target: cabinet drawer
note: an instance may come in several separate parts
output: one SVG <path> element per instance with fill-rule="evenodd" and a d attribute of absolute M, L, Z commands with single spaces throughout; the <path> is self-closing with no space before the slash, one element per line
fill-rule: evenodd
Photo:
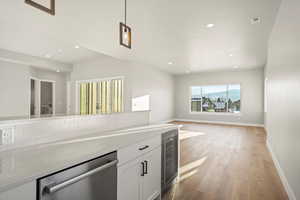
<path fill-rule="evenodd" d="M 160 136 L 155 137 L 155 138 L 143 141 L 139 143 L 135 144 L 132 145 L 119 150 L 118 153 L 119 166 L 127 162 L 135 159 L 140 156 L 141 156 L 146 153 L 151 151 L 157 147 L 161 146 L 161 136 Z"/>

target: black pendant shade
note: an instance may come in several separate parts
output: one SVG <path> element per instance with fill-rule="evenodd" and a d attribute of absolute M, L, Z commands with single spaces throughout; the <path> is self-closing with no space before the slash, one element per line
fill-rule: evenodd
<path fill-rule="evenodd" d="M 43 2 L 36 0 L 25 0 L 25 3 L 30 5 L 36 8 L 48 13 L 52 15 L 55 15 L 55 0 L 48 0 L 46 1 L 48 5 L 45 5 L 45 2 L 41 1 Z"/>

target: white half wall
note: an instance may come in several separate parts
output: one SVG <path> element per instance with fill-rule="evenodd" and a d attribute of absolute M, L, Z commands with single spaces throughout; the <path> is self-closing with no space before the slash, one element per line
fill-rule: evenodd
<path fill-rule="evenodd" d="M 263 69 L 252 69 L 254 70 L 221 72 L 206 72 L 197 74 L 181 75 L 175 77 L 175 118 L 178 119 L 209 122 L 220 122 L 224 124 L 238 124 L 261 125 L 265 124 L 264 123 L 264 73 Z M 241 115 L 225 114 L 200 113 L 194 114 L 190 114 L 190 86 L 220 85 L 223 84 L 241 84 Z"/>
<path fill-rule="evenodd" d="M 72 112 L 75 112 L 75 82 L 79 80 L 99 79 L 120 76 L 124 76 L 124 102 L 125 112 L 131 112 L 131 104 L 132 98 L 150 95 L 150 123 L 156 123 L 174 118 L 174 87 L 173 76 L 165 72 L 160 71 L 147 65 L 116 59 L 111 57 L 99 55 L 99 57 L 73 65 L 75 66 L 71 75 L 72 93 L 71 104 Z"/>
<path fill-rule="evenodd" d="M 277 18 L 269 43 L 269 51 L 268 62 L 265 73 L 267 79 L 266 90 L 267 94 L 266 103 L 267 108 L 266 117 L 266 128 L 268 135 L 268 142 L 273 151 L 273 155 L 277 163 L 284 184 L 291 200 L 300 199 L 300 143 L 300 125 L 299 121 L 300 117 L 300 109 L 299 105 L 300 99 L 300 28 L 299 20 L 300 14 L 300 0 L 283 0 Z"/>
<path fill-rule="evenodd" d="M 30 78 L 29 80 L 30 74 L 29 67 L 24 65 L 6 62 L 0 60 L 0 117 L 7 117 L 29 115 L 29 107 L 30 103 L 29 99 L 30 89 Z"/>

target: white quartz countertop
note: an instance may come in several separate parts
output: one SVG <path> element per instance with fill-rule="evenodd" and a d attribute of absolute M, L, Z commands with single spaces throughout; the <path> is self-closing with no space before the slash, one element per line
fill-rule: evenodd
<path fill-rule="evenodd" d="M 100 156 L 120 149 L 125 147 L 159 135 L 170 130 L 177 129 L 178 125 L 165 124 L 160 125 L 152 125 L 102 133 L 97 132 L 84 136 L 52 143 L 43 144 L 4 152 L 0 153 L 0 192 L 11 189 L 18 186 L 63 169 Z"/>

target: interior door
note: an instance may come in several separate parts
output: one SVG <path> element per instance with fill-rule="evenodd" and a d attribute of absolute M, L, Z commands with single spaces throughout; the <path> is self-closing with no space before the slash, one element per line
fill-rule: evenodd
<path fill-rule="evenodd" d="M 40 111 L 41 115 L 50 115 L 54 114 L 54 83 L 52 82 L 45 81 L 41 81 L 40 92 L 41 95 L 40 96 L 41 103 L 40 104 Z"/>
<path fill-rule="evenodd" d="M 142 166 L 141 161 L 142 160 L 139 159 L 132 161 L 118 168 L 118 200 L 141 200 L 142 195 L 141 193 L 142 173 Z"/>
<path fill-rule="evenodd" d="M 39 101 L 40 93 L 40 81 L 36 79 L 30 79 L 30 116 L 36 116 L 40 114 L 40 99 Z"/>
<path fill-rule="evenodd" d="M 30 94 L 31 95 L 30 98 L 30 115 L 35 115 L 35 102 L 36 104 L 35 95 L 35 89 L 36 85 L 34 79 L 31 79 L 30 82 L 31 87 Z"/>
<path fill-rule="evenodd" d="M 143 157 L 145 163 L 146 160 L 146 174 L 143 179 L 142 182 L 142 200 L 153 200 L 157 198 L 160 195 L 161 191 L 161 147 L 158 147 L 158 148 L 148 153 Z"/>

